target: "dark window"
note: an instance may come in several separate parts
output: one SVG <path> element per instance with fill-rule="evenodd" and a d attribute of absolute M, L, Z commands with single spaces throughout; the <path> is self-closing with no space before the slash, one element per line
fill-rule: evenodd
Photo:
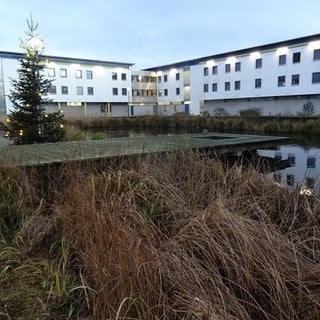
<path fill-rule="evenodd" d="M 60 77 L 64 77 L 63 78 L 67 77 L 67 69 L 60 69 Z"/>
<path fill-rule="evenodd" d="M 125 73 L 121 73 L 121 79 L 122 81 L 126 81 L 127 79 L 127 74 Z"/>
<path fill-rule="evenodd" d="M 213 66 L 212 69 L 212 74 L 217 74 L 218 72 L 218 66 Z"/>
<path fill-rule="evenodd" d="M 307 159 L 307 168 L 316 168 L 316 158 L 312 156 L 309 156 Z"/>
<path fill-rule="evenodd" d="M 300 52 L 296 52 L 294 53 L 293 54 L 293 58 L 292 62 L 295 63 L 300 63 L 301 59 L 301 54 Z"/>
<path fill-rule="evenodd" d="M 257 78 L 256 80 L 255 78 L 255 88 L 261 88 L 262 86 L 262 79 L 261 78 Z"/>
<path fill-rule="evenodd" d="M 94 93 L 94 88 L 92 87 L 87 87 L 87 94 L 89 95 L 93 95 Z"/>
<path fill-rule="evenodd" d="M 257 58 L 259 59 L 256 59 L 255 63 L 255 67 L 256 69 L 261 68 L 262 68 L 262 58 Z"/>
<path fill-rule="evenodd" d="M 176 73 L 176 81 L 180 80 L 180 73 Z"/>
<path fill-rule="evenodd" d="M 284 87 L 285 85 L 285 76 L 279 76 L 278 79 L 278 87 Z"/>
<path fill-rule="evenodd" d="M 312 74 L 312 83 L 320 83 L 320 72 L 315 72 L 313 73 Z"/>
<path fill-rule="evenodd" d="M 68 94 L 68 87 L 66 86 L 61 86 L 61 94 L 66 95 Z"/>
<path fill-rule="evenodd" d="M 238 80 L 234 82 L 234 89 L 236 90 L 240 90 L 240 81 Z"/>
<path fill-rule="evenodd" d="M 230 64 L 225 64 L 225 72 L 228 73 L 231 71 L 231 67 Z"/>
<path fill-rule="evenodd" d="M 168 96 L 168 89 L 164 89 L 164 96 Z"/>
<path fill-rule="evenodd" d="M 217 92 L 218 88 L 218 84 L 216 83 L 212 83 L 212 90 L 213 92 Z"/>
<path fill-rule="evenodd" d="M 241 71 L 241 62 L 236 62 L 235 65 L 235 71 Z"/>
<path fill-rule="evenodd" d="M 203 87 L 203 92 L 208 92 L 209 91 L 208 88 L 208 84 L 204 84 Z"/>
<path fill-rule="evenodd" d="M 117 73 L 116 72 L 112 72 L 112 80 L 117 80 Z"/>
<path fill-rule="evenodd" d="M 286 63 L 286 55 L 279 55 L 279 65 L 285 65 Z"/>
<path fill-rule="evenodd" d="M 112 91 L 113 95 L 118 95 L 118 88 L 112 88 Z"/>
<path fill-rule="evenodd" d="M 225 82 L 225 91 L 230 91 L 230 82 Z"/>
<path fill-rule="evenodd" d="M 315 49 L 314 52 L 314 57 L 313 55 L 314 60 L 319 60 L 320 58 L 320 49 Z"/>
<path fill-rule="evenodd" d="M 295 166 L 296 162 L 296 157 L 294 153 L 289 153 L 288 156 L 288 161 L 290 166 Z"/>
<path fill-rule="evenodd" d="M 208 76 L 208 67 L 204 67 L 203 71 L 203 75 L 206 76 Z"/>
<path fill-rule="evenodd" d="M 160 75 L 159 77 L 158 75 L 158 83 L 161 83 L 161 79 L 162 80 Z"/>
<path fill-rule="evenodd" d="M 292 79 L 291 84 L 294 85 L 299 85 L 300 78 L 299 74 L 294 74 L 293 76 L 292 74 Z"/>
<path fill-rule="evenodd" d="M 127 88 L 122 88 L 122 94 L 123 96 L 127 96 Z"/>
<path fill-rule="evenodd" d="M 105 113 L 106 111 L 106 106 L 105 105 L 101 105 L 100 107 L 100 111 L 101 113 Z"/>
<path fill-rule="evenodd" d="M 49 89 L 49 94 L 56 94 L 56 86 L 55 85 L 51 85 Z"/>
<path fill-rule="evenodd" d="M 82 86 L 78 86 L 77 85 L 76 90 L 77 95 L 83 95 L 83 87 Z"/>
<path fill-rule="evenodd" d="M 180 95 L 180 88 L 176 88 L 176 95 Z"/>
<path fill-rule="evenodd" d="M 168 76 L 166 75 L 164 75 L 164 82 L 167 82 L 168 80 Z"/>

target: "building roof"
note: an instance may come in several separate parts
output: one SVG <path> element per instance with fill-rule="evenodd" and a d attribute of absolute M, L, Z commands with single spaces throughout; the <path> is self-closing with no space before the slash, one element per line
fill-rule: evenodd
<path fill-rule="evenodd" d="M 259 51 L 266 51 L 285 46 L 292 46 L 307 43 L 313 41 L 320 40 L 320 34 L 316 34 L 282 41 L 251 47 L 243 49 L 216 54 L 183 61 L 173 63 L 144 69 L 142 70 L 149 71 L 154 71 L 175 68 L 181 68 L 196 65 L 205 62 L 209 60 L 215 60 L 227 58 L 231 56 L 238 56 L 248 54 L 252 52 Z"/>
<path fill-rule="evenodd" d="M 121 67 L 128 68 L 134 65 L 134 63 L 122 62 L 106 61 L 100 60 L 86 59 L 78 58 L 66 57 L 54 56 L 44 55 L 40 55 L 41 58 L 44 59 L 51 61 L 49 62 L 68 63 L 82 64 L 89 65 L 95 65 L 113 67 Z M 17 59 L 22 59 L 25 57 L 25 53 L 10 52 L 4 51 L 0 51 L 0 58 Z"/>

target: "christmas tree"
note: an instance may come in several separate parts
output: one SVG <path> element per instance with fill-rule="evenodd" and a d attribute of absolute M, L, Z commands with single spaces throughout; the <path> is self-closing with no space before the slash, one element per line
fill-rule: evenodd
<path fill-rule="evenodd" d="M 0 128 L 5 131 L 5 135 L 15 142 L 15 144 L 28 144 L 48 142 L 56 142 L 62 140 L 64 136 L 64 131 L 62 123 L 63 113 L 60 111 L 46 114 L 44 106 L 51 101 L 47 97 L 53 81 L 48 79 L 44 76 L 44 71 L 47 61 L 42 61 L 40 54 L 43 49 L 43 43 L 36 33 L 38 26 L 31 17 L 27 22 L 28 26 L 28 30 L 25 35 L 29 36 L 25 42 L 21 41 L 21 46 L 26 52 L 25 57 L 20 60 L 20 66 L 18 70 L 18 79 L 11 79 L 11 83 L 12 87 L 9 98 L 13 105 L 13 110 L 8 116 L 7 123 L 0 123 Z"/>

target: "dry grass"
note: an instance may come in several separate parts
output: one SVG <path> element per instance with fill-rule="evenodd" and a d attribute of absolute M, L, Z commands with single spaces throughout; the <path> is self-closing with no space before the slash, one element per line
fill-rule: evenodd
<path fill-rule="evenodd" d="M 45 233 L 53 233 L 51 223 L 53 218 L 59 229 L 58 236 L 68 244 L 68 256 L 61 254 L 66 265 L 79 273 L 73 292 L 77 291 L 83 313 L 95 319 L 170 319 L 276 320 L 314 320 L 320 318 L 320 240 L 319 215 L 320 203 L 318 198 L 302 196 L 297 192 L 290 193 L 275 186 L 251 168 L 236 166 L 229 168 L 216 159 L 210 159 L 199 154 L 186 152 L 115 161 L 107 164 L 81 166 L 77 164 L 67 164 L 53 173 L 41 174 L 33 172 L 33 178 L 41 176 L 36 184 L 27 179 L 21 180 L 23 190 L 27 194 L 26 186 L 30 186 L 29 207 L 42 200 L 41 209 L 38 203 L 35 219 L 33 214 L 27 218 L 22 230 L 41 245 Z M 31 224 L 41 220 L 42 232 Z M 39 215 L 48 216 L 52 219 L 40 219 Z"/>

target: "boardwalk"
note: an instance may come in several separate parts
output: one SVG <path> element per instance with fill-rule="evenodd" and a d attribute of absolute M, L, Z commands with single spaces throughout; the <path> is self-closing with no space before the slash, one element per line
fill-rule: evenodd
<path fill-rule="evenodd" d="M 0 148 L 0 167 L 28 166 L 33 166 L 46 165 L 70 161 L 91 160 L 121 156 L 173 151 L 191 149 L 210 149 L 217 150 L 217 152 L 249 149 L 271 146 L 289 139 L 285 137 L 276 137 L 268 136 L 209 133 L 203 134 L 167 135 L 151 136 L 131 138 L 118 138 L 102 140 L 77 141 L 28 145 L 14 146 L 7 146 Z"/>

